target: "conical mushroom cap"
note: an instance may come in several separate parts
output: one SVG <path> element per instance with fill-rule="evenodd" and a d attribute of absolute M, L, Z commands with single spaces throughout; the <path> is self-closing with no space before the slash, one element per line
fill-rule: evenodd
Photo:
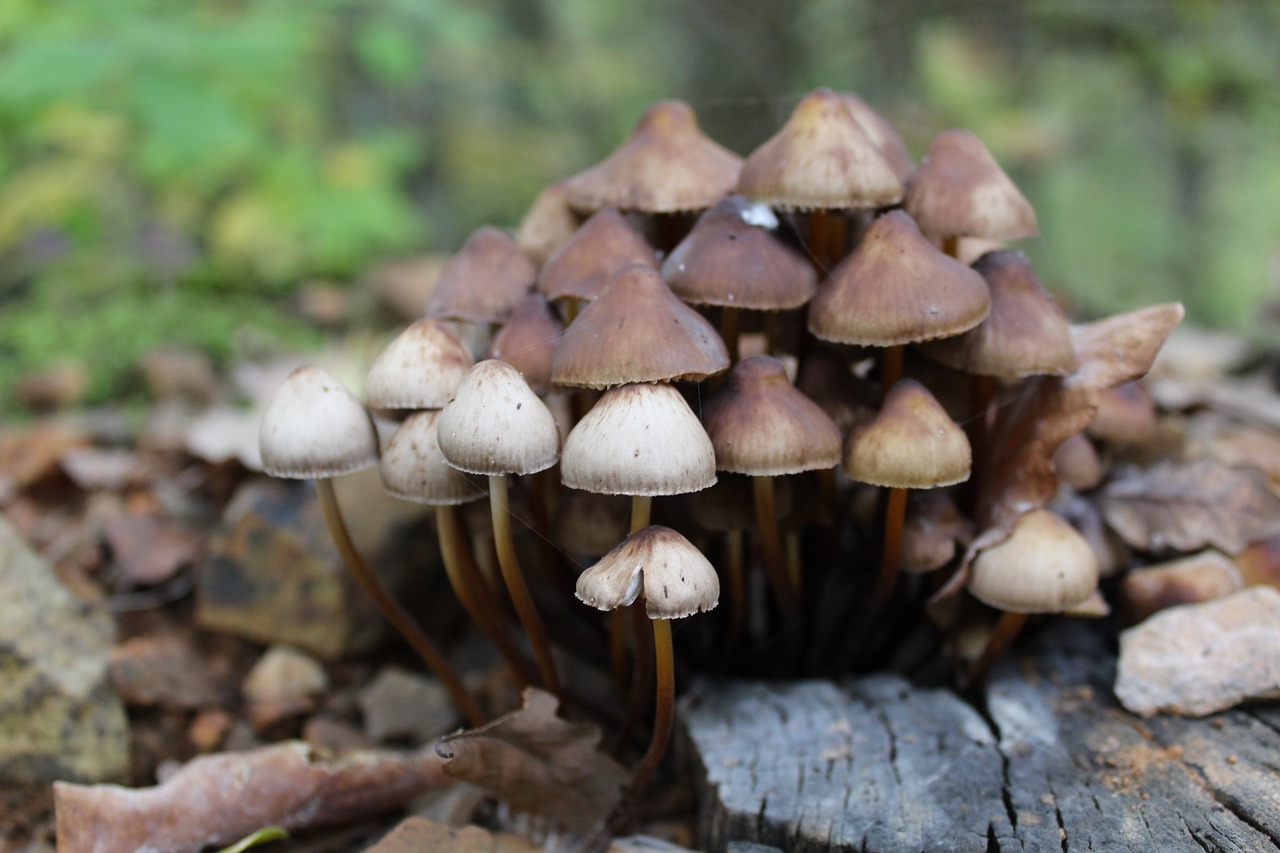
<path fill-rule="evenodd" d="M 957 426 L 923 385 L 911 379 L 904 379 L 895 384 L 887 396 L 880 412 L 873 421 L 854 430 L 847 441 L 844 459 L 845 470 L 853 479 L 878 486 L 919 489 L 950 485 L 968 480 L 972 463 L 970 446 L 964 431 Z"/>
<path fill-rule="evenodd" d="M 968 584 L 969 592 L 988 605 L 1005 611 L 1027 613 L 1054 613 L 1069 609 L 1085 601 L 1097 587 L 1100 569 L 1093 551 L 1084 537 L 1060 517 L 1045 509 L 1035 509 L 1021 516 L 1008 539 L 979 553 L 972 563 Z"/>
<path fill-rule="evenodd" d="M 468 473 L 489 475 L 534 473 L 555 465 L 559 446 L 558 431 L 551 412 L 532 391 L 515 368 L 496 359 L 477 363 L 464 377 L 453 400 L 444 408 L 438 423 L 438 442 L 445 459 L 452 466 Z"/>
<path fill-rule="evenodd" d="M 842 437 L 836 424 L 820 407 L 792 386 L 780 361 L 774 357 L 761 355 L 742 360 L 731 370 L 726 385 L 709 400 L 703 410 L 704 425 L 715 449 L 717 469 L 756 476 L 775 476 L 833 467 L 841 461 Z"/>
<path fill-rule="evenodd" d="M 646 265 L 656 270 L 658 266 L 656 255 L 640 234 L 613 208 L 603 208 L 580 227 L 573 237 L 549 258 L 537 277 L 537 289 L 549 300 L 572 298 L 592 300 L 598 296 L 615 273 L 625 267 L 636 264 Z"/>
<path fill-rule="evenodd" d="M 694 211 L 708 208 L 733 190 L 743 159 L 713 141 L 700 131 L 693 110 L 680 100 L 657 102 L 647 110 L 626 142 L 600 163 L 565 181 L 566 196 L 570 205 L 580 210 L 593 211 L 606 207 L 652 214 Z"/>
<path fill-rule="evenodd" d="M 259 432 L 260 449 L 264 470 L 271 476 L 296 479 L 314 479 L 337 476 L 371 467 L 378 463 L 378 440 L 373 423 L 367 411 L 342 385 L 321 369 L 313 366 L 304 366 L 293 371 L 277 391 L 264 413 Z"/>
<path fill-rule="evenodd" d="M 863 130 L 839 96 L 827 89 L 817 89 L 801 100 L 786 123 L 778 132 L 749 155 L 739 177 L 738 192 L 745 197 L 783 210 L 862 209 L 893 205 L 902 198 L 903 184 L 880 151 Z"/>
<path fill-rule="evenodd" d="M 565 443 L 561 461 L 562 482 L 568 487 L 597 493 L 648 496 L 680 494 L 701 490 L 716 483 L 714 451 L 706 432 L 679 392 L 669 385 L 634 384 L 609 389 L 570 433 Z"/>
<path fill-rule="evenodd" d="M 924 344 L 920 349 L 929 357 L 949 367 L 980 375 L 1004 377 L 1022 377 L 1032 375 L 1067 375 L 1075 368 L 1075 359 L 1068 320 L 1055 299 L 1043 288 L 1027 258 L 1017 251 L 998 251 L 985 254 L 973 267 L 987 282 L 991 298 L 991 311 L 986 319 L 968 332 Z"/>
<path fill-rule="evenodd" d="M 582 218 L 568 206 L 563 184 L 552 184 L 541 191 L 530 206 L 518 225 L 515 237 L 516 243 L 539 268 L 558 250 L 570 240 L 582 223 Z"/>
<path fill-rule="evenodd" d="M 454 330 L 441 320 L 425 318 L 410 325 L 379 354 L 367 374 L 365 385 L 366 402 L 373 408 L 394 410 L 415 409 L 440 409 L 449 401 L 473 361 L 470 351 Z"/>
<path fill-rule="evenodd" d="M 646 612 L 651 619 L 677 619 L 712 609 L 718 604 L 719 590 L 718 576 L 706 557 L 683 536 L 670 528 L 654 525 L 631 534 L 597 563 L 578 576 L 576 596 L 589 606 L 602 610 L 611 610 L 633 603 L 643 589 Z"/>
<path fill-rule="evenodd" d="M 662 266 L 662 276 L 678 297 L 689 303 L 761 310 L 783 310 L 799 307 L 811 299 L 817 288 L 816 275 L 809 260 L 777 239 L 773 232 L 777 222 L 770 210 L 739 196 L 730 196 L 703 214 L 683 241 L 671 253 Z M 768 228 L 761 222 L 773 222 Z"/>
<path fill-rule="evenodd" d="M 905 144 L 892 125 L 858 96 L 852 93 L 840 92 L 838 96 L 860 127 L 880 152 L 900 180 L 905 181 L 914 169 L 915 164 Z"/>
<path fill-rule="evenodd" d="M 544 394 L 549 390 L 552 360 L 564 332 L 563 325 L 540 294 L 532 293 L 524 299 L 493 338 L 489 346 L 488 357 L 506 362 L 518 370 L 535 393 Z"/>
<path fill-rule="evenodd" d="M 984 237 L 999 240 L 1014 240 L 1038 234 L 1038 226 L 1033 208 L 997 163 L 983 143 L 970 132 L 956 129 L 944 132 L 933 140 L 921 164 L 908 180 L 904 205 L 926 236 L 932 239 L 947 237 Z"/>
<path fill-rule="evenodd" d="M 455 505 L 486 497 L 483 486 L 474 482 L 446 462 L 437 442 L 438 411 L 422 411 L 409 416 L 392 435 L 378 464 L 385 491 L 395 497 L 408 501 L 432 505 Z"/>
<path fill-rule="evenodd" d="M 701 379 L 729 368 L 728 350 L 713 326 L 692 308 L 677 299 L 654 268 L 644 266 L 631 266 L 618 272 L 598 299 L 586 306 L 565 333 L 553 359 L 552 382 L 571 387 L 604 388 L 632 382 L 655 382 L 679 379 Z"/>
<path fill-rule="evenodd" d="M 534 265 L 512 238 L 500 229 L 485 225 L 473 233 L 440 273 L 426 307 L 426 316 L 460 321 L 490 323 L 502 322 L 533 287 L 537 272 Z"/>
<path fill-rule="evenodd" d="M 834 269 L 809 306 L 808 327 L 815 336 L 832 342 L 883 347 L 913 343 L 959 334 L 979 324 L 990 311 L 990 295 L 982 276 L 939 251 L 923 237 L 910 217 L 900 211 L 892 211 L 876 219 L 855 251 Z"/>

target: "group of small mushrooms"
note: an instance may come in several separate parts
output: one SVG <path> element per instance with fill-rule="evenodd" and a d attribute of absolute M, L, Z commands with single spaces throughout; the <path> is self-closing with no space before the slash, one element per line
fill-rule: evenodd
<path fill-rule="evenodd" d="M 1001 401 L 1038 376 L 1067 376 L 1078 368 L 1071 327 L 1025 257 L 1003 245 L 1038 233 L 1032 208 L 975 135 L 954 129 L 936 137 L 918 166 L 892 127 L 855 96 L 819 89 L 804 97 L 783 127 L 744 160 L 703 135 L 688 105 L 672 100 L 651 106 L 626 142 L 602 162 L 542 191 L 513 235 L 483 226 L 441 271 L 424 313 L 383 351 L 367 374 L 363 404 L 314 366 L 292 374 L 264 416 L 260 439 L 265 467 L 274 476 L 315 479 L 342 555 L 393 624 L 446 685 L 471 725 L 485 717 L 435 643 L 382 589 L 349 542 L 329 478 L 377 464 L 388 493 L 434 507 L 443 567 L 461 605 L 501 654 L 516 686 L 537 685 L 574 703 L 575 686 L 560 672 L 565 659 L 588 657 L 611 669 L 627 699 L 626 726 L 645 716 L 651 680 L 656 682 L 653 735 L 632 783 L 633 796 L 659 766 L 672 726 L 675 668 L 671 622 L 717 607 L 723 585 L 729 611 L 690 635 L 704 665 L 768 647 L 774 674 L 872 664 L 926 609 L 971 680 L 979 678 L 1031 613 L 1089 610 L 1100 577 L 1097 550 L 1070 523 L 1043 506 L 1027 506 L 1000 536 L 981 537 L 987 469 L 1007 448 L 993 428 Z M 565 604 L 569 587 L 588 606 L 611 613 L 600 621 L 575 615 Z M 487 497 L 488 519 L 459 509 Z M 947 593 L 962 566 L 968 594 Z"/>

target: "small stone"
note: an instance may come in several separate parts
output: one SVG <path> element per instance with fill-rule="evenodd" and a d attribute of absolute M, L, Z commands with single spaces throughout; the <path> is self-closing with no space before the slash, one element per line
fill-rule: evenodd
<path fill-rule="evenodd" d="M 1121 634 L 1115 693 L 1129 711 L 1146 716 L 1165 711 L 1198 717 L 1228 708 L 1247 700 L 1280 698 L 1280 591 L 1270 587 L 1254 587 L 1209 602 L 1175 607 L 1161 612 Z"/>
<path fill-rule="evenodd" d="M 79 601 L 59 582 L 50 567 L 36 555 L 6 519 L 0 518 L 0 665 L 0 785 L 45 785 L 56 779 L 103 781 L 122 778 L 127 771 L 129 739 L 124 707 L 107 679 L 107 656 L 114 643 L 114 623 L 104 604 Z"/>
<path fill-rule="evenodd" d="M 192 721 L 188 729 L 188 738 L 197 752 L 202 754 L 214 752 L 220 746 L 230 730 L 235 718 L 227 711 L 219 708 L 199 712 Z"/>
<path fill-rule="evenodd" d="M 279 645 L 272 647 L 262 656 L 245 677 L 242 688 L 250 721 L 255 729 L 260 732 L 284 719 L 306 713 L 314 708 L 316 697 L 328 688 L 329 680 L 323 667 L 311 657 L 296 648 Z"/>
<path fill-rule="evenodd" d="M 359 696 L 358 702 L 364 717 L 365 732 L 375 741 L 408 740 L 413 743 L 423 743 L 450 731 L 459 721 L 446 689 L 438 681 L 392 666 L 384 667 Z"/>
<path fill-rule="evenodd" d="M 203 660 L 190 645 L 177 636 L 165 635 L 138 636 L 118 645 L 110 653 L 108 665 L 111 682 L 126 704 L 132 706 L 155 706 L 180 710 L 196 709 L 218 704 L 222 698 Z"/>

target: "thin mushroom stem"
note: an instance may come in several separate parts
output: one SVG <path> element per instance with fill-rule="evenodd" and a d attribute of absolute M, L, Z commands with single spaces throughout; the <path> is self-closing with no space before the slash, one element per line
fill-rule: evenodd
<path fill-rule="evenodd" d="M 776 501 L 773 477 L 768 476 L 752 477 L 757 525 L 767 575 L 787 619 L 794 626 L 798 625 L 801 615 L 798 597 L 788 572 L 782 546 L 776 511 Z"/>
<path fill-rule="evenodd" d="M 878 612 L 889 599 L 896 584 L 901 556 L 902 539 L 909 488 L 890 488 L 888 492 L 885 519 L 885 526 L 880 569 L 870 602 L 870 610 L 872 614 Z"/>
<path fill-rule="evenodd" d="M 656 696 L 655 721 L 650 744 L 623 796 L 614 810 L 609 822 L 611 829 L 620 830 L 627 821 L 632 807 L 659 766 L 667 750 L 673 726 L 675 685 L 673 648 L 670 621 L 665 619 L 652 619 L 655 656 Z"/>
<path fill-rule="evenodd" d="M 632 671 L 631 689 L 624 718 L 613 743 L 611 751 L 615 756 L 620 755 L 626 745 L 635 726 L 639 721 L 645 709 L 645 698 L 648 693 L 653 670 L 652 660 L 654 643 L 649 636 L 648 618 L 644 610 L 643 600 L 610 612 L 622 615 L 629 613 L 635 631 L 636 649 L 636 659 Z"/>
<path fill-rule="evenodd" d="M 1028 618 L 1028 614 L 1005 611 L 1000 617 L 980 656 L 967 672 L 966 686 L 972 688 L 979 684 L 994 663 L 1000 659 L 1013 643 L 1023 628 Z"/>
<path fill-rule="evenodd" d="M 519 619 L 526 632 L 533 650 L 538 671 L 544 687 L 558 697 L 561 693 L 559 681 L 549 644 L 539 615 L 524 579 L 516 554 L 510 524 L 509 501 L 506 475 L 489 475 L 491 510 L 499 567 Z"/>
<path fill-rule="evenodd" d="M 725 343 L 729 356 L 731 366 L 737 363 L 740 357 L 739 342 L 740 338 L 741 316 L 738 308 L 730 306 L 724 306 L 721 310 L 721 335 Z"/>
<path fill-rule="evenodd" d="M 726 646 L 729 651 L 735 649 L 741 642 L 746 623 L 747 610 L 744 547 L 745 533 L 739 529 L 726 534 L 727 554 L 727 574 L 730 611 Z"/>
<path fill-rule="evenodd" d="M 638 719 L 644 703 L 644 696 L 647 691 L 646 679 L 637 675 L 647 643 L 647 632 L 644 620 L 637 615 L 631 620 L 634 632 L 635 657 L 627 702 L 628 706 L 625 719 L 629 722 Z M 626 633 L 628 629 L 628 620 L 623 607 L 610 611 L 609 619 L 611 667 L 616 681 L 621 689 L 626 685 L 627 659 Z M 648 496 L 632 495 L 630 533 L 634 534 L 649 526 L 651 517 L 652 498 Z M 634 609 L 641 606 L 634 603 L 625 609 L 640 613 Z"/>
<path fill-rule="evenodd" d="M 905 346 L 898 345 L 885 348 L 882 357 L 881 373 L 882 381 L 882 398 L 886 397 L 895 384 L 902 378 L 904 371 L 904 362 Z"/>
<path fill-rule="evenodd" d="M 331 477 L 316 480 L 317 489 L 328 528 L 337 548 L 352 574 L 400 636 L 407 642 L 445 686 L 457 706 L 472 727 L 483 725 L 486 718 L 454 669 L 434 642 L 408 613 L 389 593 L 364 561 L 351 538 L 339 506 Z"/>
<path fill-rule="evenodd" d="M 636 533 L 650 525 L 652 509 L 652 498 L 649 496 L 633 495 L 630 528 L 630 533 Z"/>
<path fill-rule="evenodd" d="M 448 579 L 464 609 L 506 661 L 517 690 L 521 690 L 537 678 L 527 661 L 517 649 L 507 633 L 498 608 L 465 545 L 456 507 L 451 505 L 438 505 L 436 509 L 437 527 L 442 559 Z"/>

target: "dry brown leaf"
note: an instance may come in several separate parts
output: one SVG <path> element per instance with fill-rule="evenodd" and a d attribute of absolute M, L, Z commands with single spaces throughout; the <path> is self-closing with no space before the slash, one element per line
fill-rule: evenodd
<path fill-rule="evenodd" d="M 128 514 L 109 518 L 104 524 L 103 533 L 122 579 L 128 585 L 150 586 L 162 583 L 173 577 L 179 569 L 195 560 L 205 535 L 184 527 L 158 514 Z"/>
<path fill-rule="evenodd" d="M 598 749 L 600 731 L 593 724 L 568 722 L 556 716 L 558 702 L 551 694 L 529 687 L 524 693 L 523 707 L 477 729 L 442 738 L 436 750 L 447 759 L 444 772 L 484 789 L 507 801 L 513 809 L 552 816 L 573 831 L 585 834 L 611 811 L 630 775 L 616 761 Z"/>
<path fill-rule="evenodd" d="M 364 853 L 422 853 L 427 850 L 436 853 L 517 853 L 538 851 L 542 849 L 526 839 L 508 833 L 494 834 L 478 826 L 451 827 L 418 817 L 410 817 L 403 821 L 391 832 L 375 845 L 367 849 Z"/>
<path fill-rule="evenodd" d="M 1188 552 L 1211 546 L 1234 555 L 1243 552 L 1249 544 L 1280 531 L 1280 500 L 1266 488 L 1261 474 L 1256 469 L 1232 468 L 1214 460 L 1204 459 L 1187 464 L 1163 463 L 1144 471 L 1129 469 L 1118 474 L 1103 490 L 1102 508 L 1108 524 L 1133 548 L 1146 551 L 1174 550 Z"/>
<path fill-rule="evenodd" d="M 58 850 L 70 853 L 195 853 L 208 846 L 229 844 L 265 826 L 278 825 L 289 829 L 338 824 L 394 810 L 428 789 L 447 784 L 439 757 L 429 752 L 402 753 L 368 750 L 333 756 L 296 740 L 243 753 L 226 753 L 194 759 L 161 785 L 144 789 L 130 789 L 113 785 L 82 785 L 59 782 L 54 784 Z"/>

